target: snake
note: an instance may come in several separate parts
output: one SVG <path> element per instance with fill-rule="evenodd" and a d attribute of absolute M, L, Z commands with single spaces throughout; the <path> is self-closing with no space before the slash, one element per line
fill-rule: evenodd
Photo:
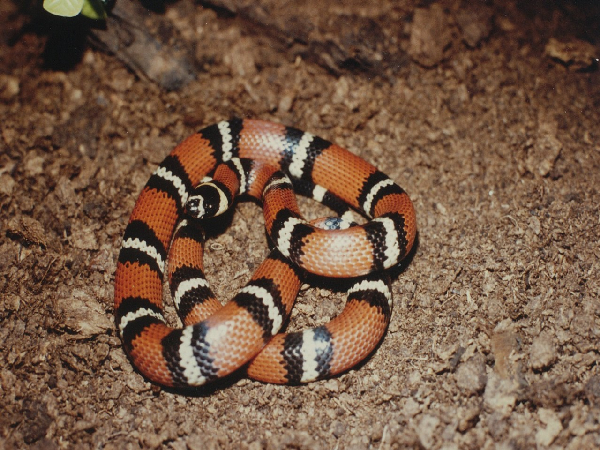
<path fill-rule="evenodd" d="M 249 377 L 265 382 L 295 384 L 326 378 L 349 369 L 367 356 L 382 338 L 391 316 L 391 293 L 387 270 L 397 265 L 410 252 L 416 238 L 416 215 L 410 198 L 400 186 L 370 163 L 343 148 L 313 134 L 270 121 L 247 119 L 234 119 L 207 126 L 178 144 L 156 169 L 138 197 L 123 236 L 115 276 L 115 319 L 124 349 L 136 369 L 151 382 L 168 387 L 197 387 L 225 376 L 245 365 Z M 266 231 L 274 248 L 234 299 L 221 306 L 210 289 L 202 271 L 203 237 L 197 230 L 197 216 L 218 214 L 231 206 L 236 191 L 262 200 Z M 347 278 L 354 280 L 343 312 L 326 325 L 295 333 L 280 333 L 307 272 L 326 278 Z M 341 219 L 326 218 L 308 222 L 302 218 L 295 200 L 295 194 L 305 195 L 331 208 Z M 168 275 L 172 296 L 184 324 L 180 329 L 168 325 L 163 305 L 163 279 Z M 350 226 L 353 209 L 368 218 L 364 224 Z M 274 168 L 266 170 L 253 170 L 252 165 Z"/>

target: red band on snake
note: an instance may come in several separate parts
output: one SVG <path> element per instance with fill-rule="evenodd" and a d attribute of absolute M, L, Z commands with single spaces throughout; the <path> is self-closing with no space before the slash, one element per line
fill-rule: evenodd
<path fill-rule="evenodd" d="M 230 373 L 254 358 L 248 369 L 250 377 L 273 382 L 303 382 L 339 373 L 366 356 L 365 348 L 373 348 L 382 336 L 389 320 L 390 302 L 385 293 L 388 288 L 381 275 L 368 275 L 351 287 L 346 310 L 328 325 L 305 332 L 278 336 L 269 342 L 286 318 L 299 288 L 302 273 L 296 266 L 317 274 L 332 277 L 352 277 L 365 275 L 394 266 L 409 252 L 414 242 L 416 226 L 413 206 L 405 192 L 376 168 L 344 149 L 308 133 L 269 122 L 250 120 L 232 120 L 205 128 L 178 145 L 156 170 L 139 197 L 125 232 L 115 278 L 115 308 L 117 324 L 127 353 L 138 370 L 153 382 L 168 386 L 196 386 Z M 274 196 L 264 209 L 267 231 L 278 250 L 265 261 L 238 295 L 221 309 L 204 280 L 201 264 L 202 244 L 183 224 L 172 248 L 187 247 L 170 271 L 175 303 L 190 295 L 196 299 L 184 301 L 181 313 L 186 327 L 179 329 L 168 328 L 162 313 L 162 284 L 168 250 L 177 224 L 195 187 L 222 162 L 236 157 L 245 158 L 275 167 L 291 177 L 295 191 L 310 196 L 342 213 L 346 207 L 355 209 L 372 219 L 364 225 L 341 231 L 326 231 L 302 221 L 294 207 L 292 189 L 271 189 Z"/>

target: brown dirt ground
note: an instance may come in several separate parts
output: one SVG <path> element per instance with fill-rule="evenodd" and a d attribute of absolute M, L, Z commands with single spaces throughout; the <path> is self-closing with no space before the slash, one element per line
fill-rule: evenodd
<path fill-rule="evenodd" d="M 489 2 L 494 14 L 490 35 L 469 48 L 455 32 L 440 61 L 430 64 L 413 56 L 382 77 L 347 70 L 336 72 L 280 49 L 237 16 L 183 1 L 168 5 L 166 15 L 180 30 L 196 30 L 198 71 L 193 82 L 171 93 L 129 71 L 113 56 L 88 48 L 70 70 L 47 69 L 48 30 L 6 1 L 0 8 L 0 206 L 1 210 L 0 257 L 0 448 L 191 449 L 449 449 L 600 448 L 600 211 L 600 72 L 592 66 L 581 39 L 593 42 L 599 15 L 584 20 L 582 10 L 594 2 Z M 201 127 L 232 116 L 270 119 L 315 132 L 348 148 L 380 167 L 408 191 L 417 207 L 420 243 L 413 259 L 393 284 L 395 303 L 391 324 L 382 344 L 365 364 L 335 379 L 295 387 L 260 384 L 239 375 L 216 386 L 190 394 L 156 389 L 135 372 L 123 352 L 113 322 L 113 278 L 120 240 L 136 197 L 152 171 L 177 142 Z M 267 252 L 260 211 L 255 204 L 240 204 L 230 228 L 207 243 L 207 275 L 220 298 L 231 298 Z M 320 289 L 304 290 L 291 326 L 297 328 L 325 322 L 343 306 L 343 295 Z M 402 2 L 402 14 L 381 1 L 387 20 L 402 27 L 396 43 L 401 54 L 409 50 L 414 2 Z M 565 55 L 544 51 L 551 38 L 573 43 Z M 457 2 L 442 2 L 447 15 L 457 12 Z M 318 209 L 305 201 L 308 216 Z"/>

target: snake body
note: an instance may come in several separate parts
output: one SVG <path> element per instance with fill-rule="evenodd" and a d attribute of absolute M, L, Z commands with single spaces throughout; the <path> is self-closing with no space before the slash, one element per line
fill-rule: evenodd
<path fill-rule="evenodd" d="M 264 381 L 282 383 L 304 382 L 333 375 L 347 369 L 365 357 L 382 337 L 390 318 L 391 294 L 384 270 L 396 265 L 411 249 L 416 235 L 416 219 L 411 201 L 403 190 L 375 167 L 344 149 L 314 135 L 271 122 L 248 119 L 224 121 L 201 130 L 178 145 L 157 168 L 138 198 L 124 235 L 115 278 L 115 317 L 125 350 L 136 368 L 151 381 L 166 386 L 197 386 L 232 372 L 248 362 L 248 375 Z M 202 269 L 202 240 L 183 217 L 186 206 L 195 205 L 196 186 L 237 157 L 256 162 L 282 172 L 262 181 L 244 179 L 244 170 L 237 172 L 238 183 L 252 195 L 253 186 L 260 185 L 264 193 L 264 213 L 267 232 L 276 248 L 232 301 L 221 307 L 208 287 Z M 288 316 L 303 278 L 303 270 L 327 277 L 359 277 L 350 289 L 346 309 L 327 325 L 303 332 L 276 335 Z M 308 223 L 300 217 L 293 193 L 307 195 L 325 204 L 344 217 L 349 207 L 371 219 L 363 225 L 348 227 L 344 218 L 329 230 L 326 221 Z M 169 260 L 168 274 L 175 302 L 185 326 L 181 329 L 169 328 L 163 315 L 162 286 L 168 254 Z"/>

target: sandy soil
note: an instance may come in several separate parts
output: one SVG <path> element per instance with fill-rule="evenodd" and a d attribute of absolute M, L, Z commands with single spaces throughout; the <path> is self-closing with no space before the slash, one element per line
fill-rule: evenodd
<path fill-rule="evenodd" d="M 179 90 L 170 92 L 125 67 L 116 57 L 86 46 L 75 58 L 65 46 L 61 60 L 49 49 L 55 28 L 3 1 L 0 7 L 0 343 L 0 448 L 206 449 L 451 449 L 600 448 L 600 213 L 600 74 L 592 60 L 599 55 L 599 7 L 593 2 L 485 2 L 485 9 L 464 10 L 458 2 L 390 2 L 370 9 L 352 1 L 352 17 L 367 17 L 380 28 L 384 51 L 368 55 L 384 62 L 374 70 L 363 70 L 360 64 L 337 64 L 322 47 L 282 42 L 244 17 L 182 0 L 167 6 L 165 14 L 148 13 L 144 20 L 150 29 L 158 18 L 169 21 L 182 42 L 193 43 L 194 78 Z M 395 305 L 391 325 L 380 347 L 362 366 L 334 379 L 297 387 L 265 385 L 239 375 L 192 394 L 157 389 L 136 373 L 122 351 L 113 321 L 113 277 L 121 238 L 135 199 L 151 172 L 177 142 L 201 127 L 229 117 L 261 117 L 305 129 L 343 145 L 378 166 L 408 191 L 417 207 L 420 243 L 410 263 L 394 282 Z M 220 298 L 231 298 L 268 251 L 258 206 L 240 203 L 230 228 L 207 243 L 207 275 Z M 290 329 L 327 322 L 343 306 L 343 294 L 310 288 L 302 293 Z M 321 1 L 319 16 L 343 38 L 349 10 L 339 6 L 326 12 Z M 320 209 L 309 202 L 302 203 L 308 216 Z"/>

